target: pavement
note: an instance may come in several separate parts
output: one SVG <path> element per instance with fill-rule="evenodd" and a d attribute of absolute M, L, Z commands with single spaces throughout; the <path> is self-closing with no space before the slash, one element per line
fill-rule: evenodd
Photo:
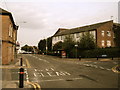
<path fill-rule="evenodd" d="M 19 78 L 19 68 L 21 68 L 20 63 L 20 56 L 18 57 L 8 65 L 1 65 L 0 67 L 2 71 L 2 80 L 1 78 L 0 82 L 2 82 L 2 90 L 7 90 L 9 87 L 9 89 L 12 88 L 13 89 L 14 88 L 15 89 L 16 87 L 16 90 L 20 89 L 19 88 L 19 80 L 18 80 Z M 31 90 L 31 89 L 34 90 L 34 86 L 32 85 L 33 84 L 28 81 L 24 81 L 24 88 L 29 88 Z M 13 70 L 14 69 L 18 70 L 18 78 L 17 76 L 18 79 L 14 80 L 13 78 L 16 78 L 11 75 L 13 75 L 12 69 Z M 27 66 L 25 60 L 23 60 L 23 64 L 22 68 L 26 68 Z"/>

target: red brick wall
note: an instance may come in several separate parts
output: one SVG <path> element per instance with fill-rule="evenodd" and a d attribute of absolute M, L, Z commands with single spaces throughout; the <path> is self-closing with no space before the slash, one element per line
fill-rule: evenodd
<path fill-rule="evenodd" d="M 107 40 L 110 40 L 111 42 L 111 46 L 114 47 L 114 43 L 113 36 L 114 34 L 112 30 L 113 26 L 113 21 L 109 21 L 111 22 L 106 23 L 98 28 L 97 31 L 97 45 L 101 48 L 102 48 L 101 41 L 104 40 L 105 42 L 105 46 L 103 47 L 107 47 Z M 111 32 L 111 36 L 107 36 L 107 31 L 110 31 Z M 104 31 L 104 37 L 102 36 L 101 31 Z"/>

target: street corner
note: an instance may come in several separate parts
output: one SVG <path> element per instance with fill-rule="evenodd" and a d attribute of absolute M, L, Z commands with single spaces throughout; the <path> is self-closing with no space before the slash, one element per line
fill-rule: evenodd
<path fill-rule="evenodd" d="M 117 65 L 113 67 L 112 70 L 113 72 L 118 73 L 120 74 L 120 65 Z"/>
<path fill-rule="evenodd" d="M 25 82 L 25 87 L 23 88 L 32 88 L 36 90 L 41 90 L 41 89 L 40 85 L 36 82 Z"/>

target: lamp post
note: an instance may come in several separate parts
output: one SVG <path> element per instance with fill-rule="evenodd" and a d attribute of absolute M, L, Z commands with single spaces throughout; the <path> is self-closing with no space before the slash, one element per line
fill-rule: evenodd
<path fill-rule="evenodd" d="M 47 54 L 47 48 L 48 50 L 47 43 L 47 38 L 46 41 L 46 56 Z"/>
<path fill-rule="evenodd" d="M 77 44 L 75 45 L 76 49 L 76 59 L 77 57 L 77 49 L 78 45 Z"/>

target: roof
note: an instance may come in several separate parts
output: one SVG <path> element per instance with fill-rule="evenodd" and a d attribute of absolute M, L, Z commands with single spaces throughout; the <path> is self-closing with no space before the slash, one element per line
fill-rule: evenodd
<path fill-rule="evenodd" d="M 1 8 L 0 9 L 0 15 L 8 15 L 10 18 L 13 24 L 13 27 L 16 31 L 18 28 L 18 26 L 16 26 L 12 15 L 11 13 Z"/>
<path fill-rule="evenodd" d="M 59 29 L 58 30 L 53 36 L 57 36 L 70 34 L 77 33 L 85 31 L 95 30 L 96 29 L 102 25 L 109 22 L 113 22 L 113 20 L 108 21 L 94 24 L 81 27 L 74 28 L 70 29 L 63 29 L 65 30 L 62 29 L 61 33 Z"/>
<path fill-rule="evenodd" d="M 120 23 L 115 23 L 112 25 L 119 26 L 120 28 Z"/>

